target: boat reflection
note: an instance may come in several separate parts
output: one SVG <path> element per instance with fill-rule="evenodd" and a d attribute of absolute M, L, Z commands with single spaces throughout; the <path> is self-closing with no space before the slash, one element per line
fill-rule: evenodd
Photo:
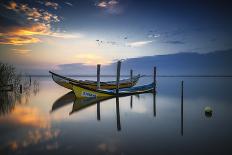
<path fill-rule="evenodd" d="M 129 102 L 131 110 L 133 107 L 133 99 L 134 95 L 137 99 L 140 99 L 140 94 L 131 95 L 121 96 L 100 97 L 96 98 L 95 97 L 81 98 L 77 98 L 74 93 L 75 92 L 71 91 L 64 95 L 59 98 L 53 103 L 52 108 L 50 112 L 53 112 L 69 104 L 73 104 L 71 112 L 68 114 L 71 115 L 74 113 L 80 112 L 80 111 L 90 107 L 96 104 L 97 114 L 97 120 L 100 121 L 101 119 L 101 103 L 111 99 L 116 99 L 115 101 L 116 109 L 117 129 L 119 131 L 121 131 L 122 127 L 121 129 L 120 112 L 120 103 L 119 98 L 122 97 L 130 97 L 130 102 Z M 153 116 L 155 117 L 157 116 L 156 99 L 156 94 L 152 93 L 148 93 L 153 95 Z M 183 137 L 183 103 L 181 103 L 181 134 Z"/>
<path fill-rule="evenodd" d="M 74 92 L 72 91 L 68 92 L 68 93 L 64 95 L 59 98 L 53 103 L 52 108 L 50 112 L 53 112 L 61 108 L 66 105 L 73 103 L 74 103 L 76 97 L 75 96 Z"/>
<path fill-rule="evenodd" d="M 95 97 L 91 98 L 90 97 L 88 98 L 75 98 L 75 99 L 72 110 L 69 114 L 71 115 L 72 114 L 75 112 L 78 112 L 97 103 L 98 107 L 97 105 L 98 108 L 97 108 L 99 120 L 100 120 L 100 102 L 102 102 L 106 100 L 114 98 L 115 97 L 103 97 L 93 98 Z"/>
<path fill-rule="evenodd" d="M 127 97 L 125 96 L 116 97 L 118 96 L 114 97 L 107 97 L 89 98 L 75 98 L 75 100 L 73 104 L 72 111 L 69 113 L 70 115 L 74 113 L 78 112 L 95 104 L 97 104 L 97 120 L 99 121 L 101 120 L 100 109 L 100 103 L 101 103 L 108 100 L 115 98 L 116 100 L 116 112 L 117 126 L 117 130 L 120 131 L 121 131 L 120 113 L 120 107 L 119 98 L 122 97 Z M 69 95 L 67 94 L 65 95 L 59 99 L 54 103 L 53 108 L 54 109 L 55 105 L 57 108 L 58 104 L 57 101 L 59 101 L 60 103 L 61 99 L 62 99 L 64 103 L 61 105 L 65 105 L 72 102 L 65 102 L 65 98 Z M 130 106 L 132 109 L 133 105 L 133 96 L 136 96 L 139 100 L 139 94 L 135 94 L 137 95 L 129 95 L 130 99 Z"/>

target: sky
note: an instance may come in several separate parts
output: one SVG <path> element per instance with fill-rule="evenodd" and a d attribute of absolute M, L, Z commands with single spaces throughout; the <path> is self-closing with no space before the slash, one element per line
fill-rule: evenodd
<path fill-rule="evenodd" d="M 47 70 L 54 69 L 61 64 L 65 64 L 80 63 L 86 65 L 95 65 L 99 63 L 106 65 L 119 59 L 125 59 L 145 56 L 162 55 L 183 52 L 190 52 L 205 53 L 220 50 L 232 49 L 232 10 L 229 1 L 193 0 L 155 0 L 151 1 L 141 0 L 48 0 L 44 1 L 40 0 L 0 0 L 0 62 L 12 64 L 21 69 L 28 70 L 37 70 L 42 69 Z"/>

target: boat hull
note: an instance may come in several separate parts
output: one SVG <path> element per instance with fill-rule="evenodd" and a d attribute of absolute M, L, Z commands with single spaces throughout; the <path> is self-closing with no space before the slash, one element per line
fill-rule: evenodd
<path fill-rule="evenodd" d="M 76 80 L 62 76 L 58 74 L 54 73 L 50 71 L 50 72 L 52 75 L 53 81 L 57 83 L 59 85 L 68 89 L 72 90 L 72 84 L 70 84 L 70 82 L 82 85 L 89 88 L 93 89 L 97 89 L 97 82 L 95 81 L 88 81 Z M 129 79 L 120 80 L 119 84 L 119 88 L 126 88 L 131 87 L 137 84 L 138 81 L 140 77 L 140 75 L 139 75 L 132 77 L 132 81 Z M 100 82 L 100 85 L 101 89 L 116 89 L 116 82 L 114 81 L 110 81 L 108 82 Z"/>
<path fill-rule="evenodd" d="M 148 85 L 140 86 L 129 88 L 119 89 L 119 93 L 117 95 L 115 90 L 108 90 L 102 89 L 96 90 L 86 87 L 82 85 L 71 83 L 72 84 L 72 88 L 77 98 L 83 98 L 87 97 L 96 98 L 103 97 L 120 96 L 131 95 L 135 94 L 139 94 L 143 93 L 152 92 L 154 87 L 154 85 L 153 83 Z"/>

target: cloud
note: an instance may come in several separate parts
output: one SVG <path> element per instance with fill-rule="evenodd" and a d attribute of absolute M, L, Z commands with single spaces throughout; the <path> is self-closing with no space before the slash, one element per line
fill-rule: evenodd
<path fill-rule="evenodd" d="M 9 4 L 5 6 L 7 9 L 12 10 L 18 13 L 26 16 L 27 20 L 31 20 L 37 22 L 42 22 L 48 24 L 52 22 L 59 22 L 60 20 L 58 16 L 48 12 L 42 9 L 34 8 L 36 7 L 31 8 L 26 4 L 18 4 L 15 2 L 10 2 Z M 50 4 L 49 2 L 48 4 Z"/>
<path fill-rule="evenodd" d="M 77 61 L 77 62 L 82 63 L 86 65 L 95 65 L 100 63 L 101 64 L 105 65 L 110 63 L 112 62 L 108 60 L 103 57 L 93 54 L 79 54 L 75 56 L 75 57 Z"/>
<path fill-rule="evenodd" d="M 45 1 L 35 1 L 38 3 L 42 5 L 44 5 L 48 7 L 50 7 L 56 10 L 60 7 L 58 3 L 47 1 L 43 2 Z"/>
<path fill-rule="evenodd" d="M 24 55 L 30 54 L 28 53 L 32 50 L 26 49 L 11 49 L 13 50 L 15 54 Z"/>
<path fill-rule="evenodd" d="M 73 6 L 73 4 L 69 2 L 66 2 L 64 3 L 70 6 Z"/>
<path fill-rule="evenodd" d="M 151 41 L 140 41 L 134 42 L 126 43 L 126 46 L 133 47 L 140 47 L 144 46 L 153 42 L 154 41 L 149 40 Z"/>
<path fill-rule="evenodd" d="M 9 5 L 6 6 L 7 9 L 15 10 L 17 6 L 17 3 L 13 1 L 9 2 Z"/>
<path fill-rule="evenodd" d="M 48 6 L 53 8 L 54 9 L 58 9 L 59 6 L 58 3 L 51 2 L 47 1 L 46 3 L 45 1 L 45 6 Z"/>
<path fill-rule="evenodd" d="M 158 34 L 150 34 L 146 37 L 151 38 L 157 38 L 161 36 Z"/>
<path fill-rule="evenodd" d="M 163 43 L 174 44 L 186 44 L 182 41 L 178 41 L 174 40 L 172 41 L 166 41 Z"/>
<path fill-rule="evenodd" d="M 41 36 L 54 37 L 58 38 L 67 39 L 79 38 L 83 36 L 79 34 L 73 35 L 64 33 L 60 33 L 52 32 L 50 26 L 51 25 L 41 24 L 43 23 L 39 23 L 37 24 L 32 25 L 29 27 L 17 27 L 9 28 L 7 32 L 2 32 L 4 33 L 0 34 L 0 44 L 20 45 L 35 43 L 42 42 L 42 40 L 38 37 Z M 0 31 L 4 31 L 3 28 L 0 27 Z"/>
<path fill-rule="evenodd" d="M 7 25 L 7 29 L 3 24 L 0 23 L 0 44 L 19 45 L 29 44 L 34 43 L 43 42 L 40 36 L 43 36 L 61 38 L 65 39 L 78 38 L 82 36 L 78 34 L 73 35 L 65 33 L 55 32 L 57 31 L 52 30 L 51 25 L 51 24 L 56 22 L 60 22 L 60 17 L 42 9 L 37 8 L 33 7 L 30 7 L 26 4 L 17 3 L 13 1 L 12 1 L 5 5 L 4 6 L 7 10 L 12 11 L 17 16 L 12 19 L 7 19 L 8 16 L 3 17 L 1 18 L 9 23 L 13 23 L 11 25 Z M 46 2 L 48 6 L 52 5 L 56 4 Z"/>
<path fill-rule="evenodd" d="M 0 44 L 13 45 L 19 45 L 28 44 L 41 42 L 41 40 L 37 38 L 28 36 L 3 36 L 5 37 L 0 37 Z"/>
<path fill-rule="evenodd" d="M 120 14 L 122 11 L 122 9 L 119 5 L 119 1 L 115 0 L 110 0 L 106 1 L 108 0 L 102 0 L 104 1 L 100 1 L 94 5 L 97 6 L 99 8 L 103 9 L 107 11 L 107 13 L 114 14 Z"/>

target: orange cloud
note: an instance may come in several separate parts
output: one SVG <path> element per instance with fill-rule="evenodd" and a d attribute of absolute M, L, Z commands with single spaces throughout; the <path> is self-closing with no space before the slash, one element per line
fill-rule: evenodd
<path fill-rule="evenodd" d="M 30 54 L 28 53 L 32 50 L 24 49 L 12 49 L 14 52 L 14 54 L 25 55 Z"/>
<path fill-rule="evenodd" d="M 16 4 L 14 1 L 13 1 L 9 2 L 9 4 L 5 7 L 8 9 L 15 10 L 17 6 L 17 2 Z"/>
<path fill-rule="evenodd" d="M 4 122 L 6 121 L 10 122 L 27 126 L 42 128 L 48 128 L 50 125 L 50 123 L 46 116 L 41 116 L 41 115 L 38 109 L 37 108 L 22 106 L 16 106 L 14 110 L 12 111 L 11 115 L 10 115 L 6 118 L 4 117 L 0 118 L 0 122 Z"/>
<path fill-rule="evenodd" d="M 77 61 L 86 65 L 95 65 L 101 63 L 99 64 L 103 64 L 105 65 L 110 63 L 112 62 L 108 60 L 103 57 L 93 54 L 79 54 L 75 56 L 76 60 Z"/>
<path fill-rule="evenodd" d="M 14 37 L 10 36 L 3 36 L 5 37 L 0 37 L 0 44 L 16 45 L 19 45 L 28 44 L 40 42 L 40 39 L 32 37 L 26 36 L 12 36 Z"/>
<path fill-rule="evenodd" d="M 78 38 L 81 36 L 79 35 L 73 35 L 64 33 L 60 33 L 52 31 L 51 27 L 51 23 L 54 22 L 60 22 L 60 17 L 42 9 L 40 9 L 33 7 L 31 8 L 26 4 L 17 3 L 13 1 L 11 1 L 4 7 L 6 8 L 14 11 L 22 17 L 26 18 L 21 20 L 26 20 L 26 23 L 30 22 L 29 23 L 29 24 L 25 26 L 18 26 L 8 27 L 7 29 L 3 27 L 0 27 L 0 44 L 19 45 L 29 44 L 34 43 L 42 42 L 40 36 L 44 36 L 60 38 L 65 38 L 63 39 L 72 38 Z M 50 2 L 46 1 L 48 2 L 40 2 L 47 6 L 57 7 L 60 6 L 56 3 Z"/>
<path fill-rule="evenodd" d="M 35 24 L 29 27 L 15 27 L 10 29 L 9 28 L 7 32 L 0 33 L 0 44 L 19 45 L 29 44 L 34 43 L 42 42 L 42 40 L 38 37 L 40 36 L 44 36 L 60 38 L 67 39 L 74 38 L 78 38 L 82 36 L 80 35 L 73 35 L 64 33 L 60 33 L 52 32 L 50 26 L 42 23 L 37 23 L 39 24 Z M 0 30 L 2 29 L 4 28 L 0 28 Z"/>

